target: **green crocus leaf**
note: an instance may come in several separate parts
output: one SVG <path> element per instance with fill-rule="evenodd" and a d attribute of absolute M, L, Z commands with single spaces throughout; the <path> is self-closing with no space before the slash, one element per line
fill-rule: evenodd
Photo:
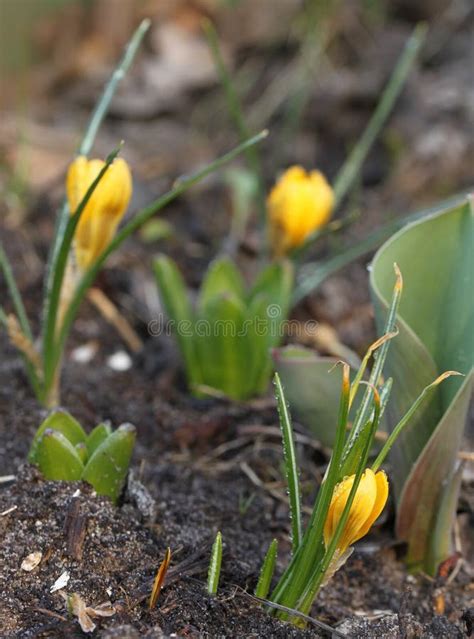
<path fill-rule="evenodd" d="M 250 291 L 248 297 L 249 303 L 258 296 L 263 295 L 267 297 L 270 304 L 274 306 L 273 313 L 274 319 L 282 321 L 286 320 L 289 311 L 290 301 L 294 280 L 294 268 L 292 263 L 288 260 L 280 260 L 282 261 L 272 263 L 261 271 Z M 279 313 L 275 312 L 278 310 L 279 306 Z"/>
<path fill-rule="evenodd" d="M 90 457 L 96 449 L 103 443 L 112 432 L 111 426 L 109 422 L 105 422 L 99 424 L 91 431 L 87 437 L 86 443 L 88 454 Z"/>
<path fill-rule="evenodd" d="M 246 309 L 245 325 L 249 343 L 249 356 L 246 368 L 246 378 L 248 382 L 249 395 L 256 394 L 263 394 L 267 389 L 272 368 L 271 351 L 271 347 L 281 341 L 281 335 L 272 335 L 272 328 L 268 316 L 269 301 L 267 295 L 261 295 L 254 298 Z"/>
<path fill-rule="evenodd" d="M 136 431 L 134 426 L 130 424 L 123 424 L 96 448 L 89 460 L 83 472 L 82 479 L 92 485 L 98 494 L 107 496 L 115 503 L 120 495 L 128 470 L 136 438 Z"/>
<path fill-rule="evenodd" d="M 37 430 L 31 445 L 28 457 L 28 461 L 34 464 L 38 462 L 37 456 L 38 454 L 38 444 L 47 429 L 53 430 L 61 434 L 71 443 L 73 447 L 78 444 L 86 441 L 86 434 L 81 425 L 67 412 L 63 410 L 57 410 L 49 415 L 43 422 Z"/>
<path fill-rule="evenodd" d="M 195 350 L 194 333 L 195 316 L 187 292 L 185 283 L 175 263 L 166 256 L 162 255 L 154 261 L 154 271 L 159 291 L 161 301 L 169 319 L 174 323 L 173 330 L 185 363 L 185 367 L 191 384 L 197 384 L 202 383 L 202 378 L 200 364 Z"/>
<path fill-rule="evenodd" d="M 449 484 L 454 480 L 457 455 L 465 425 L 474 351 L 474 306 L 472 298 L 474 266 L 474 226 L 471 205 L 467 202 L 438 212 L 408 226 L 393 236 L 378 252 L 373 261 L 370 281 L 378 328 L 382 327 L 390 294 L 390 281 L 393 263 L 397 262 L 404 276 L 405 283 L 397 323 L 399 335 L 392 343 L 386 363 L 386 371 L 393 379 L 393 386 L 386 413 L 389 429 L 393 428 L 425 387 L 444 371 L 455 370 L 465 374 L 466 378 L 454 377 L 441 384 L 404 430 L 392 450 L 395 486 L 398 499 L 397 529 L 399 537 L 408 542 L 408 560 L 414 566 L 434 573 L 436 563 L 442 558 L 450 544 L 451 521 L 439 522 L 440 517 L 446 518 L 451 509 L 442 507 L 448 493 L 454 494 Z"/>
<path fill-rule="evenodd" d="M 240 300 L 243 300 L 245 293 L 245 289 L 243 280 L 233 261 L 226 257 L 222 257 L 214 260 L 209 267 L 203 280 L 201 287 L 197 305 L 199 313 L 204 313 L 207 305 L 215 298 L 222 295 L 230 294 Z"/>
<path fill-rule="evenodd" d="M 84 468 L 80 455 L 74 446 L 61 432 L 47 428 L 42 434 L 37 443 L 37 449 L 35 455 L 35 462 L 46 479 L 53 480 L 73 481 L 80 480 L 83 472 Z"/>
<path fill-rule="evenodd" d="M 244 324 L 245 316 L 245 308 L 241 300 L 231 294 L 226 294 L 212 299 L 207 303 L 203 314 L 199 316 L 196 326 L 196 343 L 202 368 L 205 373 L 205 385 L 223 392 L 229 397 L 235 399 L 245 399 L 248 391 L 249 341 Z"/>

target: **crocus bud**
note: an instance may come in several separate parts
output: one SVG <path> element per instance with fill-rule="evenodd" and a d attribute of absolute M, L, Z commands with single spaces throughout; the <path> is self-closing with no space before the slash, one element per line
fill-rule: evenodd
<path fill-rule="evenodd" d="M 303 244 L 310 234 L 326 224 L 330 218 L 334 203 L 334 194 L 331 187 L 323 175 L 318 171 L 312 171 L 308 174 L 301 166 L 293 166 L 283 173 L 271 191 L 267 200 L 270 238 L 273 254 L 277 256 L 284 255 L 290 250 Z"/>
<path fill-rule="evenodd" d="M 367 534 L 369 530 L 384 508 L 388 497 L 388 481 L 384 472 L 380 471 L 375 474 L 371 469 L 366 469 L 362 476 L 353 501 L 344 527 L 336 548 L 336 553 L 339 557 L 358 540 Z M 326 547 L 330 544 L 340 520 L 354 481 L 355 475 L 351 475 L 336 485 L 330 505 L 324 528 L 324 539 Z"/>
<path fill-rule="evenodd" d="M 116 159 L 109 167 L 98 184 L 81 215 L 75 234 L 75 253 L 78 266 L 84 270 L 91 265 L 110 243 L 127 208 L 131 197 L 132 189 L 132 179 L 128 164 L 122 159 Z M 78 206 L 92 183 L 96 178 L 105 164 L 102 160 L 96 159 L 89 160 L 83 156 L 78 156 L 70 166 L 67 177 L 67 196 L 71 215 L 75 214 Z"/>

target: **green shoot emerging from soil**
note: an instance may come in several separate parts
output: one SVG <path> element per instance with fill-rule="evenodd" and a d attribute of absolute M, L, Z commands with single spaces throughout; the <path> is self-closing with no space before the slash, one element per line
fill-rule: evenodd
<path fill-rule="evenodd" d="M 86 481 L 100 494 L 109 497 L 115 504 L 122 491 L 129 466 L 136 438 L 135 426 L 128 424 L 123 424 L 114 432 L 108 423 L 100 423 L 87 435 L 80 424 L 66 411 L 55 411 L 47 417 L 36 432 L 27 458 L 32 464 L 37 465 L 46 479 L 66 481 Z"/>
<path fill-rule="evenodd" d="M 271 372 L 270 350 L 280 343 L 289 306 L 293 280 L 292 265 L 287 261 L 273 263 L 262 270 L 251 288 L 247 289 L 239 272 L 233 262 L 227 258 L 218 258 L 211 265 L 202 283 L 196 305 L 191 304 L 183 279 L 175 263 L 165 255 L 155 261 L 154 268 L 162 303 L 170 320 L 184 362 L 189 385 L 192 391 L 198 395 L 209 394 L 223 394 L 237 400 L 244 400 L 264 392 L 268 384 Z"/>
<path fill-rule="evenodd" d="M 220 531 L 218 531 L 214 542 L 212 548 L 210 561 L 208 570 L 207 589 L 208 593 L 215 596 L 217 593 L 220 577 L 222 558 L 222 536 Z"/>

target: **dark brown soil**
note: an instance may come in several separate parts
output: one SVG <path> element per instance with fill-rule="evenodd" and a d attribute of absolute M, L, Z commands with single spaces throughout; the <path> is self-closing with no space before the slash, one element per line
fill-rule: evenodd
<path fill-rule="evenodd" d="M 156 381 L 148 377 L 140 360 L 130 373 L 114 373 L 104 365 L 88 369 L 86 378 L 83 366 L 71 363 L 65 369 L 65 399 L 66 405 L 78 408 L 73 412 L 89 426 L 104 418 L 135 422 L 139 432 L 132 479 L 119 509 L 93 494 L 87 485 L 44 482 L 35 470 L 22 465 L 32 435 L 43 414 L 26 389 L 18 357 L 8 346 L 2 359 L 0 413 L 0 466 L 3 474 L 15 474 L 14 482 L 0 486 L 1 588 L 0 637 L 82 637 L 77 621 L 68 615 L 61 594 L 49 592 L 52 585 L 65 570 L 71 575 L 65 591 L 79 593 L 90 607 L 110 600 L 116 609 L 114 616 L 98 621 L 100 637 L 159 637 L 174 634 L 186 637 L 283 637 L 326 636 L 315 628 L 304 632 L 268 616 L 243 591 L 253 592 L 267 545 L 275 535 L 280 541 L 279 571 L 289 556 L 289 529 L 282 481 L 278 481 L 280 461 L 279 443 L 271 428 L 276 426 L 276 411 L 270 399 L 258 407 L 194 401 L 176 391 L 168 402 L 156 394 Z M 469 575 L 462 570 L 450 585 L 409 576 L 397 557 L 386 528 L 361 545 L 319 597 L 312 615 L 324 622 L 338 626 L 349 637 L 463 637 L 464 623 L 459 619 L 469 605 Z M 220 590 L 217 597 L 207 596 L 205 582 L 210 545 L 217 530 L 223 531 L 224 556 Z M 299 447 L 308 505 L 324 466 L 325 455 L 316 448 Z M 173 550 L 172 571 L 154 611 L 146 608 L 152 581 L 168 544 Z M 19 567 L 24 558 L 35 550 L 43 553 L 41 564 L 29 574 Z M 255 486 L 242 471 L 249 466 L 267 486 L 273 480 L 273 493 Z M 83 521 L 83 537 L 72 538 L 70 519 Z M 444 599 L 445 616 L 433 615 L 440 596 Z"/>

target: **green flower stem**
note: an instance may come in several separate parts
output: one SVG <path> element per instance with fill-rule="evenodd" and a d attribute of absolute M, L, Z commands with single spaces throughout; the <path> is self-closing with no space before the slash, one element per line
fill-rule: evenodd
<path fill-rule="evenodd" d="M 233 159 L 248 148 L 265 138 L 269 133 L 265 130 L 246 141 L 193 175 L 187 178 L 177 181 L 172 189 L 135 215 L 133 219 L 120 230 L 112 241 L 95 262 L 83 275 L 76 289 L 72 299 L 66 311 L 63 322 L 58 335 L 53 354 L 50 369 L 54 371 L 64 350 L 65 342 L 80 305 L 89 288 L 109 255 L 115 251 L 130 235 L 167 204 L 186 191 L 192 186 Z"/>

